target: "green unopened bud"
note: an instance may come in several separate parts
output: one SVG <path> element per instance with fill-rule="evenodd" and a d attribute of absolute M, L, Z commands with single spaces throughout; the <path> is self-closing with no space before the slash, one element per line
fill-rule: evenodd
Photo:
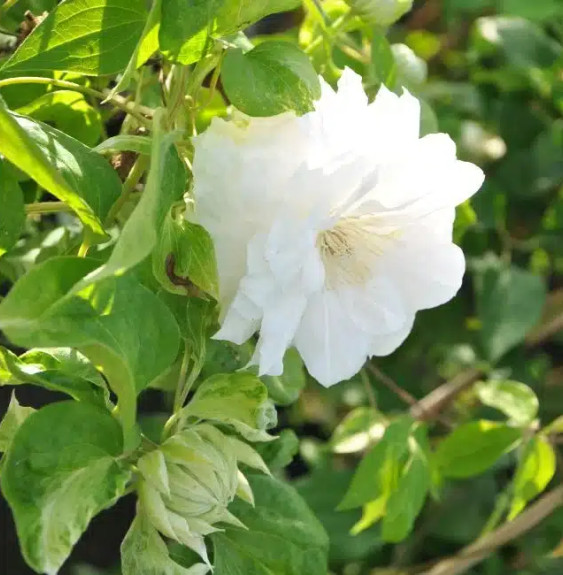
<path fill-rule="evenodd" d="M 228 506 L 237 496 L 252 504 L 254 499 L 250 485 L 238 468 L 239 462 L 268 473 L 268 469 L 259 455 L 247 444 L 233 437 L 226 435 L 210 424 L 199 424 L 178 433 L 164 442 L 162 446 L 140 458 L 137 464 L 141 476 L 138 488 L 140 506 L 155 528 L 165 536 L 193 549 L 207 562 L 203 537 L 221 529 L 216 524 L 229 524 L 244 528 L 242 523 L 228 511 Z"/>
<path fill-rule="evenodd" d="M 426 81 L 428 70 L 427 63 L 416 55 L 412 49 L 404 44 L 392 44 L 391 49 L 395 60 L 397 71 L 397 80 L 400 85 L 407 87 L 417 87 L 421 85 Z"/>
<path fill-rule="evenodd" d="M 389 26 L 394 23 L 411 9 L 413 4 L 413 0 L 345 0 L 355 12 L 365 20 L 371 23 L 381 26 Z"/>

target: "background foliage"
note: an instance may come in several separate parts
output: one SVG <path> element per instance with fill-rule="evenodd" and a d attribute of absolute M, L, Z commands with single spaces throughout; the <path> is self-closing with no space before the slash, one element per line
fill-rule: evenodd
<path fill-rule="evenodd" d="M 229 101 L 251 115 L 272 115 L 287 109 L 307 111 L 319 91 L 305 54 L 330 83 L 345 65 L 361 73 L 372 97 L 382 82 L 394 90 L 405 85 L 423 101 L 423 132 L 446 131 L 457 141 L 460 157 L 480 164 L 488 174 L 483 190 L 459 209 L 454 236 L 468 258 L 468 272 L 460 295 L 444 307 L 419 313 L 413 333 L 397 352 L 369 366 L 353 380 L 327 390 L 307 379 L 298 358 L 289 353 L 283 377 L 262 379 L 278 408 L 278 440 L 260 448 L 276 477 L 292 484 L 329 534 L 329 573 L 347 575 L 447 574 L 461 571 L 432 571 L 432 565 L 485 535 L 494 538 L 478 563 L 464 571 L 476 575 L 545 575 L 563 571 L 563 509 L 554 504 L 534 529 L 523 509 L 543 491 L 561 485 L 563 420 L 563 5 L 557 0 L 421 0 L 388 31 L 356 18 L 342 19 L 349 6 L 337 0 L 315 1 L 270 0 L 261 2 L 192 2 L 189 12 L 181 0 L 91 2 L 89 16 L 73 12 L 73 2 L 63 3 L 13 55 L 42 12 L 54 10 L 55 0 L 9 0 L 0 7 L 0 110 L 0 281 L 2 297 L 30 270 L 2 307 L 6 334 L 0 335 L 0 411 L 10 413 L 0 426 L 0 449 L 6 450 L 13 429 L 35 408 L 72 396 L 94 411 L 90 421 L 111 427 L 115 422 L 101 411 L 110 399 L 103 379 L 82 356 L 58 356 L 25 348 L 68 346 L 112 367 L 105 375 L 122 408 L 124 426 L 132 419 L 137 391 L 141 426 L 147 437 L 156 437 L 175 399 L 169 389 L 181 367 L 175 358 L 183 340 L 194 341 L 194 330 L 207 334 L 205 302 L 195 303 L 185 317 L 185 286 L 176 280 L 189 277 L 197 289 L 216 295 L 208 238 L 195 226 L 187 225 L 175 210 L 184 192 L 187 170 L 174 151 L 175 136 L 154 130 L 152 142 L 147 138 L 147 111 L 162 104 L 161 73 L 174 73 L 170 63 L 192 65 L 208 52 L 208 32 L 231 42 L 218 74 L 216 54 L 178 85 L 190 90 L 189 82 L 204 81 L 186 122 L 203 131 L 213 115 L 224 115 Z M 118 575 L 120 544 L 134 515 L 134 498 L 128 496 L 94 519 L 61 573 L 68 575 Z M 115 458 L 122 448 L 116 438 L 98 452 L 99 493 L 84 504 L 91 515 L 120 493 L 128 475 Z M 212 341 L 192 352 L 204 378 L 243 367 L 252 351 Z M 295 495 L 255 477 L 256 514 L 239 502 L 237 515 L 250 527 L 261 524 L 260 514 L 284 513 Z M 241 549 L 254 550 L 252 534 L 218 534 L 217 574 L 254 573 Z M 2 499 L 0 564 L 6 573 L 31 573 L 18 552 L 11 513 Z M 294 499 L 282 537 L 293 540 L 299 555 L 299 516 L 307 517 L 311 549 L 322 556 L 327 538 L 299 499 Z M 25 495 L 25 479 L 2 470 L 3 490 L 12 501 Z M 498 526 L 519 516 L 526 524 L 522 535 L 498 539 Z M 99 238 L 117 219 L 123 229 L 114 249 Z M 9 84 L 3 80 L 29 76 L 46 78 L 44 83 Z M 177 255 L 172 277 L 161 264 L 170 253 Z M 279 546 L 279 532 L 264 534 L 263 546 Z M 126 334 L 134 332 L 144 343 L 141 357 Z M 64 19 L 67 27 L 63 40 L 49 30 Z M 110 296 L 117 312 L 98 321 Z M 140 195 L 137 182 L 147 168 L 151 150 L 153 161 Z M 61 268 L 68 286 L 52 281 L 53 268 Z M 64 201 L 67 208 L 53 212 L 45 202 Z M 233 35 L 244 28 L 256 47 L 249 52 L 248 38 Z M 61 424 L 78 416 L 60 411 Z M 280 558 L 279 573 L 294 575 Z M 7 321 L 24 317 L 25 329 Z M 74 257 L 88 248 L 92 260 Z M 182 245 L 192 250 L 182 259 Z"/>

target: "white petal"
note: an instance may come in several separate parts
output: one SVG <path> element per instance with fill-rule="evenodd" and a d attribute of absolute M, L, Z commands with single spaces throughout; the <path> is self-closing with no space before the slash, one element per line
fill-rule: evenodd
<path fill-rule="evenodd" d="M 405 229 L 402 235 L 381 257 L 379 263 L 379 272 L 391 280 L 403 297 L 407 308 L 413 312 L 438 306 L 452 299 L 460 288 L 465 270 L 465 259 L 462 250 L 450 241 L 445 241 L 424 226 L 414 227 Z"/>
<path fill-rule="evenodd" d="M 392 353 L 403 343 L 410 333 L 414 323 L 415 315 L 413 314 L 408 317 L 403 326 L 399 330 L 382 335 L 373 337 L 370 343 L 370 347 L 369 356 L 386 356 Z"/>
<path fill-rule="evenodd" d="M 371 335 L 378 335 L 399 329 L 404 323 L 406 318 L 403 299 L 393 283 L 381 273 L 366 285 L 347 287 L 338 290 L 340 300 L 347 315 L 357 327 Z"/>
<path fill-rule="evenodd" d="M 353 376 L 361 369 L 368 355 L 371 336 L 355 325 L 347 315 L 337 292 L 326 290 L 311 296 L 295 337 L 295 346 L 301 355 L 310 374 L 324 386 L 328 387 Z"/>
<path fill-rule="evenodd" d="M 254 360 L 259 364 L 259 375 L 281 375 L 283 371 L 283 358 L 295 335 L 307 303 L 307 299 L 301 294 L 287 294 L 265 311 L 260 330 L 260 337 L 256 349 L 256 356 Z"/>
<path fill-rule="evenodd" d="M 257 330 L 260 324 L 261 314 L 260 309 L 255 306 L 241 290 L 237 294 L 233 302 L 228 309 L 222 324 L 221 328 L 213 337 L 213 339 L 224 340 L 230 341 L 236 344 L 240 345 L 249 339 Z"/>

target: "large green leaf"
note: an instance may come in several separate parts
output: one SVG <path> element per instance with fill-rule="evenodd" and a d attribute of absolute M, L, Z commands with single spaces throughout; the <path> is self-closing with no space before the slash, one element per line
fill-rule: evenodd
<path fill-rule="evenodd" d="M 556 469 L 556 455 L 554 449 L 547 438 L 543 435 L 533 436 L 524 448 L 514 481 L 512 502 L 508 519 L 513 519 L 525 508 L 526 504 L 539 494 L 543 492 L 554 476 Z"/>
<path fill-rule="evenodd" d="M 139 510 L 121 546 L 122 564 L 122 575 L 205 575 L 209 570 L 207 566 L 201 563 L 190 568 L 184 568 L 173 560 L 170 556 L 167 546 L 143 512 Z"/>
<path fill-rule="evenodd" d="M 17 282 L 0 306 L 0 327 L 13 342 L 24 347 L 75 347 L 85 354 L 104 374 L 119 400 L 119 408 L 129 442 L 135 422 L 136 395 L 176 360 L 179 344 L 179 335 L 177 326 L 172 315 L 161 301 L 131 275 L 112 277 L 80 289 L 76 284 L 96 266 L 96 262 L 83 258 L 60 257 L 50 259 L 34 268 Z"/>
<path fill-rule="evenodd" d="M 339 509 L 351 509 L 381 498 L 386 499 L 396 487 L 398 482 L 405 455 L 408 450 L 408 443 L 414 420 L 408 417 L 402 417 L 389 425 L 383 436 L 364 457 L 359 466 L 344 498 L 340 504 Z"/>
<path fill-rule="evenodd" d="M 166 57 L 184 64 L 190 64 L 200 59 L 205 51 L 211 44 L 210 37 L 218 37 L 232 34 L 249 26 L 255 22 L 270 14 L 298 8 L 302 3 L 298 0 L 226 0 L 166 0 L 162 7 L 162 19 L 160 31 L 160 46 Z"/>
<path fill-rule="evenodd" d="M 477 305 L 479 318 L 482 324 L 481 339 L 487 358 L 495 362 L 509 350 L 523 341 L 528 333 L 540 319 L 546 296 L 546 288 L 542 278 L 528 271 L 513 266 L 506 267 L 498 261 L 487 262 L 478 272 L 476 278 Z"/>
<path fill-rule="evenodd" d="M 100 235 L 105 234 L 101 222 L 121 192 L 121 184 L 119 178 L 106 160 L 73 138 L 47 125 L 9 112 L 0 100 L 0 152 L 17 167 L 31 177 L 43 188 L 64 202 L 77 213 L 84 224 Z"/>
<path fill-rule="evenodd" d="M 19 429 L 11 444 L 3 465 L 1 480 L 2 490 L 14 514 L 20 545 L 26 561 L 37 572 L 55 575 L 88 525 L 93 516 L 114 503 L 123 493 L 130 473 L 116 458 L 122 453 L 122 434 L 118 423 L 108 412 L 89 404 L 70 401 L 52 404 L 29 416 Z"/>
<path fill-rule="evenodd" d="M 503 424 L 482 420 L 464 424 L 456 428 L 450 435 L 440 442 L 436 452 L 437 464 L 443 476 L 453 478 L 465 478 L 480 474 L 492 466 L 502 455 L 515 447 L 522 438 L 521 430 Z"/>
<path fill-rule="evenodd" d="M 121 71 L 125 68 L 139 41 L 148 15 L 145 0 L 66 0 L 54 9 L 26 40 L 0 71 L 1 75 L 48 71 L 65 71 L 97 76 L 115 74 Z"/>
<path fill-rule="evenodd" d="M 75 350 L 64 348 L 34 349 L 27 352 L 18 357 L 7 349 L 0 347 L 0 386 L 7 385 L 33 384 L 49 390 L 65 393 L 77 400 L 90 402 L 103 406 L 109 405 L 109 394 L 104 378 L 84 356 Z"/>
<path fill-rule="evenodd" d="M 279 575 L 327 575 L 327 563 L 328 539 L 323 528 L 311 511 L 293 488 L 286 484 L 267 476 L 250 476 L 249 480 L 255 497 L 255 507 L 238 500 L 229 508 L 236 515 L 248 529 L 229 528 L 223 533 L 212 535 L 215 551 L 215 575 Z"/>
<path fill-rule="evenodd" d="M 23 193 L 15 177 L 11 172 L 11 168 L 4 162 L 0 160 L 0 257 L 14 246 L 19 238 L 23 229 L 25 222 L 25 213 Z"/>
<path fill-rule="evenodd" d="M 245 53 L 239 48 L 228 50 L 222 69 L 221 76 L 225 91 L 232 104 L 242 111 L 252 116 L 272 116 L 289 110 L 304 113 L 312 109 L 314 100 L 320 98 L 320 85 L 318 77 L 308 57 L 296 46 L 288 42 L 278 41 L 267 41 Z"/>
<path fill-rule="evenodd" d="M 173 144 L 178 133 L 163 133 L 164 110 L 160 109 L 155 113 L 150 170 L 141 199 L 126 223 L 108 261 L 86 280 L 83 285 L 95 282 L 116 274 L 122 274 L 150 255 L 157 242 L 165 218 L 173 203 L 180 200 L 185 190 L 187 177 L 186 170 Z"/>

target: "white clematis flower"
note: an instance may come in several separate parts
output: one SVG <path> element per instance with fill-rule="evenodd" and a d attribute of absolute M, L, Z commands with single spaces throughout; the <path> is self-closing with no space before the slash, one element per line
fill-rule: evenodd
<path fill-rule="evenodd" d="M 260 374 L 281 375 L 286 348 L 296 346 L 310 373 L 326 387 L 354 376 L 369 357 L 391 354 L 409 335 L 417 311 L 441 305 L 451 299 L 460 287 L 465 268 L 463 252 L 451 241 L 456 206 L 474 194 L 483 182 L 483 173 L 476 165 L 458 161 L 454 142 L 444 133 L 419 137 L 420 103 L 406 91 L 399 97 L 382 87 L 373 103 L 369 104 L 358 75 L 346 69 L 335 93 L 325 82 L 315 110 L 299 118 L 290 112 L 271 118 L 250 118 L 239 115 L 229 122 L 215 118 L 207 131 L 195 139 L 194 186 L 197 220 L 209 230 L 216 248 L 223 313 L 222 327 L 215 337 L 241 344 L 259 330 L 260 336 L 252 362 L 258 365 Z"/>

